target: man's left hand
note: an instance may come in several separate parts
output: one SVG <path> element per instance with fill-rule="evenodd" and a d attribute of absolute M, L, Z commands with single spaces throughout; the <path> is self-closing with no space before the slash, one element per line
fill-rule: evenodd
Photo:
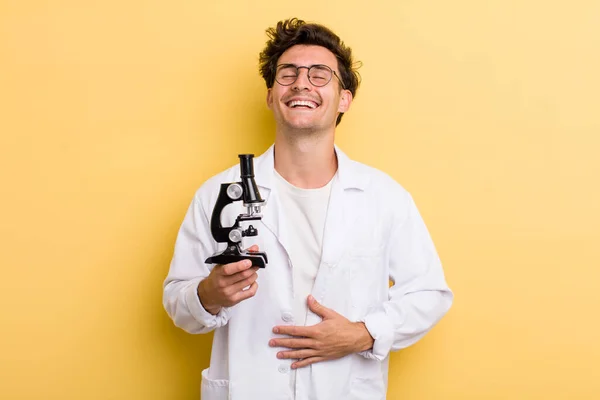
<path fill-rule="evenodd" d="M 291 338 L 279 338 L 270 340 L 269 345 L 273 347 L 283 347 L 295 350 L 278 352 L 277 357 L 283 359 L 296 359 L 300 360 L 292 364 L 293 369 L 303 367 L 317 362 L 335 359 L 370 349 L 374 341 L 363 322 L 352 322 L 333 310 L 319 304 L 313 297 L 308 296 L 308 306 L 311 311 L 323 318 L 322 322 L 312 326 L 277 326 L 273 329 L 274 333 L 292 336 Z"/>

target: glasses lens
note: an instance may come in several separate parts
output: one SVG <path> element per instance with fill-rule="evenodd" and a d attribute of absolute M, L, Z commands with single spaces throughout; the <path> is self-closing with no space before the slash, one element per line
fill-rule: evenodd
<path fill-rule="evenodd" d="M 275 79 L 282 85 L 289 85 L 293 83 L 296 79 L 298 75 L 298 71 L 296 67 L 292 65 L 285 65 L 278 68 Z"/>
<path fill-rule="evenodd" d="M 331 79 L 332 75 L 331 70 L 324 65 L 314 65 L 307 74 L 309 78 L 311 83 L 316 86 L 324 86 L 328 84 Z"/>
<path fill-rule="evenodd" d="M 309 74 L 309 78 L 311 83 L 315 86 L 323 86 L 327 84 L 332 78 L 332 70 L 325 66 L 319 65 L 311 67 Z"/>

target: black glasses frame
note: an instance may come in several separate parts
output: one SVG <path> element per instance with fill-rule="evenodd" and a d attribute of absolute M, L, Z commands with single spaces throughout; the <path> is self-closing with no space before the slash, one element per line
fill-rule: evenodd
<path fill-rule="evenodd" d="M 276 82 L 282 86 L 289 86 L 295 83 L 298 78 L 300 74 L 299 70 L 303 68 L 307 69 L 307 73 L 308 79 L 311 84 L 316 87 L 323 87 L 327 85 L 331 81 L 333 76 L 337 78 L 343 90 L 345 90 L 345 86 L 343 82 L 336 72 L 330 67 L 326 65 L 322 64 L 316 64 L 309 66 L 298 66 L 294 64 L 280 64 L 276 66 L 275 74 L 274 78 Z M 316 84 L 312 81 L 310 71 L 316 67 L 321 68 L 325 68 L 331 72 L 331 77 L 326 83 L 322 84 Z M 277 78 L 277 73 L 280 67 L 292 67 L 296 68 L 296 78 L 292 82 L 285 84 L 280 82 Z"/>

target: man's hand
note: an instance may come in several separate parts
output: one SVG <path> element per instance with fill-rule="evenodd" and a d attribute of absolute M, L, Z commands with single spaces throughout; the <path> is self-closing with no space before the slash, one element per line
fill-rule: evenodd
<path fill-rule="evenodd" d="M 313 297 L 309 295 L 308 302 L 309 309 L 323 318 L 322 322 L 312 326 L 277 326 L 273 329 L 274 333 L 289 335 L 293 338 L 282 338 L 272 339 L 268 344 L 273 347 L 286 347 L 295 350 L 278 352 L 277 357 L 283 359 L 299 359 L 299 361 L 292 364 L 292 368 L 298 368 L 322 361 L 335 359 L 370 349 L 374 341 L 363 323 L 355 323 L 350 321 L 336 312 L 319 304 Z"/>
<path fill-rule="evenodd" d="M 200 301 L 205 310 L 214 315 L 218 314 L 222 307 L 230 307 L 242 301 L 254 296 L 258 288 L 256 280 L 258 276 L 256 272 L 259 267 L 251 267 L 251 260 L 243 260 L 238 262 L 222 265 L 216 265 L 207 277 L 200 282 L 197 290 Z M 247 250 L 253 252 L 258 251 L 258 246 L 254 245 Z M 246 290 L 243 289 L 249 286 Z"/>

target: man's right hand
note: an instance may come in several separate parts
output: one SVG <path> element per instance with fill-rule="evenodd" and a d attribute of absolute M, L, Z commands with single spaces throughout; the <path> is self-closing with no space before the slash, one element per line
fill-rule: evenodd
<path fill-rule="evenodd" d="M 197 290 L 200 301 L 205 310 L 211 314 L 216 315 L 220 311 L 222 307 L 230 307 L 242 301 L 254 296 L 258 288 L 256 280 L 258 276 L 256 272 L 260 267 L 251 267 L 251 260 L 243 260 L 238 262 L 222 265 L 216 265 L 207 277 L 199 283 Z M 247 250 L 253 252 L 258 251 L 258 246 L 254 245 Z"/>

